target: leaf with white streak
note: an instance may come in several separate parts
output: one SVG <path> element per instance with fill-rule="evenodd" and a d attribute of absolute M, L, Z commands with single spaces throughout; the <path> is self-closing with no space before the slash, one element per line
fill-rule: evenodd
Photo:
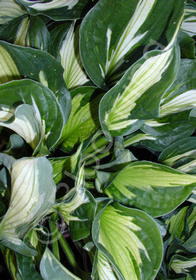
<path fill-rule="evenodd" d="M 117 279 L 129 280 L 131 275 L 131 280 L 138 280 L 142 279 L 149 280 L 154 279 L 161 263 L 162 259 L 162 239 L 158 227 L 151 217 L 142 211 L 125 207 L 115 203 L 107 206 L 96 216 L 93 226 L 92 233 L 95 244 L 101 252 L 107 258 L 118 277 Z"/>
<path fill-rule="evenodd" d="M 103 280 L 118 280 L 123 278 L 118 276 L 120 275 L 116 275 L 112 267 L 112 265 L 108 260 L 104 254 L 99 250 L 97 250 L 97 252 L 94 263 L 92 274 L 93 279 L 98 280 L 96 279 Z"/>
<path fill-rule="evenodd" d="M 11 20 L 17 17 L 19 17 L 27 13 L 26 12 L 19 4 L 18 4 L 13 0 L 0 0 L 0 24 L 5 24 L 9 22 Z"/>
<path fill-rule="evenodd" d="M 171 166 L 175 168 L 181 166 L 181 165 L 192 161 L 192 160 L 196 160 L 196 137 L 191 137 L 187 138 L 181 139 L 175 142 L 168 147 L 163 150 L 159 157 L 159 161 L 166 165 Z"/>
<path fill-rule="evenodd" d="M 57 210 L 62 216 L 66 222 L 67 223 L 72 220 L 80 220 L 76 217 L 72 216 L 72 213 L 79 207 L 83 204 L 88 203 L 89 199 L 86 194 L 86 190 L 84 188 L 84 166 L 82 166 L 78 172 L 77 177 L 75 183 L 75 187 L 69 191 L 66 195 L 61 198 L 58 203 L 53 206 L 53 210 L 55 211 Z"/>
<path fill-rule="evenodd" d="M 160 117 L 164 117 L 164 116 L 180 112 L 187 110 L 190 110 L 196 107 L 196 89 L 192 90 L 190 90 L 183 93 L 175 97 L 166 103 L 160 106 Z"/>
<path fill-rule="evenodd" d="M 60 47 L 60 51 L 61 63 L 64 69 L 64 71 L 63 76 L 68 89 L 76 87 L 84 84 L 88 82 L 89 80 L 83 69 L 83 68 L 79 53 L 78 29 L 74 31 L 74 23 L 72 23 Z"/>
<path fill-rule="evenodd" d="M 42 156 L 38 158 L 23 158 L 14 162 L 11 171 L 11 195 L 10 204 L 8 209 L 0 224 L 0 239 L 2 244 L 9 247 L 14 250 L 25 255 L 35 254 L 35 250 L 30 250 L 21 240 L 41 219 L 45 215 L 46 215 L 55 201 L 56 187 L 52 178 L 52 167 L 48 160 Z"/>
<path fill-rule="evenodd" d="M 170 266 L 175 272 L 175 273 L 179 274 L 183 273 L 184 274 L 188 273 L 193 269 L 196 267 L 196 257 L 190 257 L 188 258 L 177 254 L 172 257 L 170 262 Z"/>
<path fill-rule="evenodd" d="M 12 129 L 21 136 L 34 148 L 35 150 L 41 140 L 43 141 L 43 145 L 47 145 L 48 149 L 52 149 L 57 143 L 60 137 L 64 123 L 62 110 L 53 92 L 41 84 L 31 80 L 27 80 L 14 81 L 0 85 L 0 117 L 1 125 Z"/>
<path fill-rule="evenodd" d="M 18 69 L 14 61 L 7 50 L 0 45 L 0 84 L 3 83 L 5 83 L 12 80 L 16 79 L 20 79 L 20 74 Z"/>
<path fill-rule="evenodd" d="M 42 0 L 36 0 L 32 1 L 28 0 L 16 0 L 19 4 L 25 8 L 30 14 L 35 15 L 41 14 L 49 17 L 55 20 L 75 19 L 79 18 L 83 15 L 85 7 L 86 8 L 87 8 L 88 2 L 88 0 L 50 0 L 52 1 L 47 0 L 43 2 Z"/>
<path fill-rule="evenodd" d="M 47 247 L 44 253 L 40 263 L 40 269 L 41 275 L 44 280 L 51 280 L 55 279 L 62 280 L 80 280 L 82 279 L 76 276 L 72 273 L 58 261 L 52 253 Z"/>
<path fill-rule="evenodd" d="M 62 149 L 68 152 L 72 151 L 74 147 L 79 144 L 86 139 L 99 128 L 98 112 L 98 108 L 99 102 L 102 96 L 101 94 L 97 94 L 95 87 L 78 87 L 71 92 L 72 102 L 72 107 L 70 115 L 68 120 L 63 129 L 61 140 L 61 145 Z"/>
<path fill-rule="evenodd" d="M 145 133 L 155 138 L 154 140 L 144 140 L 142 144 L 148 147 L 153 150 L 157 151 L 161 151 L 167 147 L 175 141 L 191 136 L 194 132 L 196 125 L 196 118 L 191 118 L 190 120 L 190 111 L 185 111 L 178 113 L 167 116 L 153 120 L 149 120 L 145 121 L 145 124 L 140 129 Z"/>
<path fill-rule="evenodd" d="M 140 51 L 146 46 L 149 50 L 151 45 L 155 44 L 160 46 L 160 42 L 159 38 L 166 38 L 165 42 L 161 42 L 161 46 L 169 44 L 171 40 L 175 37 L 179 29 L 182 20 L 184 8 L 184 3 L 180 0 L 177 6 L 175 1 L 171 0 L 166 7 L 163 1 L 151 0 L 136 0 L 132 1 L 126 0 L 122 1 L 118 0 L 112 2 L 109 0 L 100 0 L 95 6 L 86 16 L 82 23 L 80 31 L 80 49 L 82 61 L 87 73 L 94 83 L 99 87 L 104 86 L 115 72 L 120 69 L 124 72 L 130 65 L 130 61 L 136 53 L 137 50 Z"/>
<path fill-rule="evenodd" d="M 66 88 L 65 83 L 63 79 L 63 69 L 58 61 L 52 56 L 48 53 L 43 51 L 27 47 L 17 46 L 0 40 L 0 48 L 7 54 L 8 52 L 12 59 L 10 63 L 9 71 L 13 68 L 14 70 L 13 74 L 9 72 L 9 80 L 13 80 L 18 79 L 15 73 L 16 71 L 13 65 L 12 61 L 14 61 L 14 64 L 18 70 L 20 76 L 24 78 L 28 78 L 40 82 L 45 86 L 52 90 L 57 97 L 62 108 L 65 121 L 67 120 L 70 112 L 71 104 L 70 95 Z M 3 65 L 6 64 L 6 60 Z"/>
<path fill-rule="evenodd" d="M 182 59 L 180 65 L 177 75 L 173 84 L 172 85 L 164 94 L 161 101 L 160 112 L 160 117 L 162 117 L 173 114 L 188 110 L 190 111 L 192 109 L 196 107 L 196 82 L 194 78 L 194 77 L 196 73 L 196 60 L 184 59 Z"/>
<path fill-rule="evenodd" d="M 105 184 L 103 177 L 108 175 L 98 171 L 97 184 L 101 184 L 100 188 L 104 192 L 111 198 L 126 205 L 133 206 L 145 211 L 154 217 L 163 215 L 173 210 L 187 198 L 196 185 L 196 176 L 186 174 L 166 166 L 155 163 L 144 161 L 129 163 L 121 170 L 115 174 L 110 174 L 111 178 Z M 98 178 L 102 175 L 102 181 Z"/>
<path fill-rule="evenodd" d="M 7 109 L 9 108 L 0 107 L 0 126 L 6 127 L 14 131 L 24 139 L 32 148 L 34 150 L 37 148 L 41 141 L 44 136 L 45 131 L 42 125 L 41 119 L 39 113 L 36 117 L 36 112 L 33 106 L 32 106 L 25 104 L 17 107 L 13 114 L 11 111 L 10 113 Z M 12 120 L 9 119 L 14 119 Z"/>
<path fill-rule="evenodd" d="M 196 34 L 196 3 L 192 1 L 190 2 L 189 0 L 189 3 L 186 3 L 184 14 L 184 19 L 181 26 L 181 29 L 187 33 L 187 34 L 191 36 L 195 36 Z"/>
<path fill-rule="evenodd" d="M 146 133 L 157 139 L 153 141 L 144 141 L 151 149 L 160 151 L 169 146 L 173 142 L 179 139 L 190 136 L 194 132 L 196 124 L 196 119 L 193 113 L 193 108 L 195 108 L 196 84 L 195 76 L 196 74 L 196 59 L 181 59 L 180 66 L 175 80 L 171 86 L 166 91 L 162 97 L 160 105 L 160 118 L 152 120 L 147 120 L 141 130 Z"/>
<path fill-rule="evenodd" d="M 31 48 L 18 46 L 2 41 L 0 41 L 0 59 L 2 55 L 2 59 L 0 65 L 0 83 L 18 79 L 21 77 L 32 79 L 42 83 L 46 87 L 52 90 L 58 99 L 63 115 L 64 122 L 66 122 L 68 118 L 70 112 L 71 106 L 70 94 L 66 88 L 65 83 L 63 79 L 63 69 L 58 61 L 52 56 L 46 52 L 45 52 Z M 53 120 L 56 120 L 56 116 Z"/>
<path fill-rule="evenodd" d="M 145 119 L 149 119 L 154 117 L 158 117 L 160 100 L 163 93 L 170 85 L 173 81 L 176 75 L 176 70 L 179 66 L 179 51 L 178 46 L 161 51 L 154 51 L 147 53 L 128 70 L 116 86 L 115 86 L 105 94 L 100 103 L 99 112 L 101 125 L 105 135 L 109 138 L 112 136 L 124 135 L 128 132 L 130 132 L 131 127 L 136 123 Z"/>

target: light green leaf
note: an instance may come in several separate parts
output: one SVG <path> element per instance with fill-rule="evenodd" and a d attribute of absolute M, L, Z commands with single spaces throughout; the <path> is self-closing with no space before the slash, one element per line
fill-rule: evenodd
<path fill-rule="evenodd" d="M 83 14 L 84 13 L 84 9 L 87 8 L 88 0 L 50 0 L 52 1 L 47 0 L 43 2 L 43 0 L 39 1 L 18 0 L 16 1 L 27 10 L 30 14 L 34 15 L 41 14 L 49 17 L 55 20 L 74 19 L 80 18 Z"/>
<path fill-rule="evenodd" d="M 79 170 L 75 179 L 75 187 L 70 190 L 69 191 L 69 192 L 59 199 L 55 205 L 54 204 L 53 209 L 54 211 L 58 211 L 66 222 L 68 225 L 71 220 L 75 220 L 78 221 L 79 219 L 76 215 L 76 217 L 71 214 L 79 207 L 83 204 L 90 202 L 89 198 L 86 194 L 86 191 L 84 187 L 84 166 L 82 166 Z"/>
<path fill-rule="evenodd" d="M 71 176 L 74 174 L 80 162 L 81 158 L 81 153 L 82 145 L 80 145 L 76 152 L 72 155 L 71 156 L 61 157 L 51 158 L 49 159 L 53 167 L 53 178 L 55 182 L 56 183 L 57 183 L 63 179 L 66 175 Z"/>
<path fill-rule="evenodd" d="M 46 248 L 45 252 L 42 258 L 40 265 L 40 271 L 42 276 L 44 280 L 54 280 L 52 279 L 61 280 L 80 280 L 82 279 L 78 277 L 73 274 L 59 262 L 48 248 Z"/>
<path fill-rule="evenodd" d="M 30 23 L 30 18 L 28 16 L 23 19 L 22 20 L 19 26 L 18 25 L 18 29 L 16 33 L 16 37 L 14 43 L 18 45 L 25 46 L 29 46 L 27 37 L 29 25 Z"/>
<path fill-rule="evenodd" d="M 0 24 L 5 24 L 7 23 L 14 18 L 18 17 L 25 14 L 27 12 L 24 9 L 13 0 L 0 0 L 0 8 L 1 6 L 0 13 Z"/>
<path fill-rule="evenodd" d="M 55 197 L 56 187 L 52 178 L 52 168 L 48 160 L 42 156 L 38 158 L 23 158 L 14 162 L 12 166 L 11 175 L 11 184 L 12 182 L 10 204 L 8 209 L 0 224 L 0 238 L 2 244 L 16 251 L 25 255 L 29 255 L 35 254 L 35 250 L 29 250 L 27 246 L 22 242 L 21 238 L 24 238 L 27 233 L 40 221 L 42 217 L 46 215 L 54 203 L 55 201 Z"/>
<path fill-rule="evenodd" d="M 56 97 L 53 92 L 39 83 L 29 80 L 14 81 L 0 85 L 0 100 L 1 106 L 0 117 L 1 125 L 8 127 L 12 129 L 26 140 L 31 145 L 33 149 L 37 148 L 40 141 L 46 142 L 48 148 L 52 150 L 57 143 L 61 134 L 64 123 L 62 109 L 59 104 Z M 15 107 L 22 103 L 26 104 Z"/>
<path fill-rule="evenodd" d="M 4 47 L 0 45 L 0 84 L 3 83 L 5 83 L 14 79 L 20 79 L 20 74 L 18 69 L 12 58 L 5 48 L 2 48 Z"/>
<path fill-rule="evenodd" d="M 183 273 L 188 273 L 190 269 L 195 267 L 196 265 L 196 257 L 189 258 L 178 255 L 174 255 L 171 260 L 170 263 L 171 268 L 175 271 L 175 273 L 179 274 Z"/>
<path fill-rule="evenodd" d="M 69 228 L 72 239 L 75 241 L 83 239 L 90 235 L 92 226 L 92 223 L 94 219 L 96 207 L 96 203 L 94 198 L 91 193 L 86 190 L 85 192 L 85 196 L 86 196 L 85 200 L 72 214 L 72 218 L 69 224 Z"/>
<path fill-rule="evenodd" d="M 102 189 L 107 195 L 115 200 L 127 205 L 134 206 L 143 210 L 155 217 L 166 214 L 174 209 L 186 199 L 196 185 L 196 176 L 188 175 L 166 166 L 146 161 L 142 161 L 138 162 L 135 162 L 128 164 L 120 171 L 112 175 L 112 180 L 108 179 L 108 184 L 104 184 Z"/>
<path fill-rule="evenodd" d="M 64 127 L 61 138 L 60 142 L 63 149 L 67 152 L 73 151 L 74 146 L 79 144 L 83 141 L 87 139 L 93 133 L 97 130 L 99 126 L 98 115 L 98 107 L 99 101 L 101 97 L 99 93 L 99 95 L 95 92 L 96 88 L 92 87 L 81 87 L 76 89 L 71 92 L 72 100 L 72 107 L 70 115 L 68 121 Z"/>
<path fill-rule="evenodd" d="M 63 76 L 68 89 L 74 88 L 74 87 L 83 85 L 84 84 L 88 82 L 89 80 L 83 69 L 83 68 L 79 53 L 79 36 L 78 31 L 79 33 L 78 27 L 75 31 L 74 28 L 74 23 L 72 23 L 68 31 L 66 31 L 66 35 L 60 46 L 60 51 L 61 63 L 64 69 L 64 71 Z"/>
<path fill-rule="evenodd" d="M 131 134 L 126 137 L 125 138 L 124 143 L 125 147 L 127 147 L 134 144 L 144 140 L 157 140 L 155 139 L 157 138 L 147 134 L 136 132 L 132 134 Z"/>
<path fill-rule="evenodd" d="M 120 279 L 130 280 L 129 279 L 138 280 L 142 279 L 149 280 L 154 279 L 162 261 L 162 239 L 158 227 L 152 218 L 142 211 L 125 207 L 116 203 L 107 206 L 100 212 L 99 212 L 94 222 L 92 231 L 95 244 L 101 252 L 106 258 L 112 266 L 113 269 Z"/>
<path fill-rule="evenodd" d="M 92 279 L 107 280 L 116 280 L 121 279 L 123 278 L 118 276 L 120 275 L 116 275 L 112 267 L 112 265 L 105 256 L 100 250 L 98 250 L 96 258 L 97 258 L 96 262 L 94 262 L 93 273 L 92 277 L 95 277 Z"/>
<path fill-rule="evenodd" d="M 170 238 L 170 242 L 175 238 L 177 238 L 183 240 L 185 239 L 181 237 L 184 231 L 185 223 L 186 222 L 185 219 L 187 215 L 188 205 L 187 207 L 183 207 L 178 213 L 174 213 L 168 221 L 166 221 L 166 225 L 167 224 L 169 228 L 168 230 L 171 236 Z"/>
<path fill-rule="evenodd" d="M 138 56 L 138 52 L 141 56 L 141 50 L 146 46 L 144 51 L 149 50 L 151 45 L 155 45 L 163 49 L 163 44 L 167 45 L 176 35 L 182 21 L 184 4 L 183 1 L 179 1 L 177 6 L 173 0 L 166 6 L 163 2 L 155 0 L 145 0 L 135 1 L 124 0 L 123 3 L 119 0 L 111 2 L 110 0 L 101 0 L 96 5 L 86 16 L 82 23 L 80 31 L 80 50 L 83 63 L 87 73 L 94 83 L 100 87 L 105 85 L 113 74 L 122 67 L 123 71 L 129 67 L 134 55 Z M 159 38 L 164 38 L 167 40 L 160 43 Z"/>
<path fill-rule="evenodd" d="M 107 137 L 121 135 L 128 133 L 130 133 L 131 127 L 140 120 L 140 122 L 145 119 L 149 119 L 154 117 L 158 117 L 160 100 L 163 93 L 172 82 L 176 75 L 176 69 L 178 69 L 179 63 L 179 50 L 177 46 L 173 48 L 170 48 L 163 51 L 153 51 L 146 54 L 129 69 L 116 86 L 115 86 L 105 94 L 100 103 L 99 111 L 100 121 L 103 130 Z"/>

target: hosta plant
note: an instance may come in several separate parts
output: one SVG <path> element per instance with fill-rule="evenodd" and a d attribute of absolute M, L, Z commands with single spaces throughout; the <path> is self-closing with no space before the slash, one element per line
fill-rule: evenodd
<path fill-rule="evenodd" d="M 100 280 L 191 280 L 196 279 L 196 188 L 196 78 L 195 40 L 196 36 L 196 3 L 192 0 L 112 0 L 52 0 L 48 1 L 12 0 L 0 0 L 0 214 L 0 245 L 2 264 L 12 279 L 32 279 L 57 280 L 66 279 L 85 280 L 89 279 Z"/>

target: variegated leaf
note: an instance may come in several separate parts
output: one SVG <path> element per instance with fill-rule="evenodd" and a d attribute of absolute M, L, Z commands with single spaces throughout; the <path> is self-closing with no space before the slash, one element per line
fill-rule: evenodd
<path fill-rule="evenodd" d="M 57 210 L 62 216 L 67 223 L 72 220 L 78 220 L 78 218 L 71 215 L 77 208 L 83 204 L 88 203 L 89 201 L 88 197 L 86 196 L 86 192 L 84 188 L 84 166 L 82 166 L 78 172 L 75 183 L 75 187 L 73 188 L 66 194 L 53 206 L 53 210 L 55 211 Z"/>
<path fill-rule="evenodd" d="M 41 275 L 44 280 L 51 280 L 55 279 L 62 280 L 64 279 L 69 280 L 80 280 L 82 279 L 76 276 L 72 273 L 58 261 L 52 253 L 47 247 L 42 257 L 40 264 L 40 269 Z"/>
<path fill-rule="evenodd" d="M 190 135 L 194 132 L 196 124 L 196 119 L 192 110 L 195 106 L 195 98 L 196 80 L 193 78 L 196 74 L 196 59 L 181 59 L 180 67 L 174 82 L 166 91 L 162 97 L 160 105 L 160 118 L 152 120 L 147 120 L 141 130 L 146 133 L 156 138 L 154 141 L 145 141 L 145 144 L 152 149 L 160 151 L 169 146 L 173 142 L 182 138 L 191 136 Z"/>
<path fill-rule="evenodd" d="M 24 17 L 18 26 L 17 32 L 13 35 L 15 39 L 14 44 L 24 46 L 36 48 L 41 50 L 50 51 L 50 37 L 49 32 L 44 22 L 41 18 L 37 16 L 37 17 Z"/>
<path fill-rule="evenodd" d="M 74 147 L 79 144 L 86 139 L 99 128 L 98 113 L 98 105 L 102 95 L 95 93 L 96 88 L 92 87 L 79 87 L 71 92 L 72 100 L 72 107 L 70 115 L 68 121 L 64 126 L 60 142 L 61 142 L 62 149 L 68 152 L 72 151 Z"/>
<path fill-rule="evenodd" d="M 190 272 L 188 271 L 190 271 L 196 267 L 196 257 L 191 257 L 189 258 L 179 255 L 176 254 L 171 258 L 170 265 L 173 270 L 175 273 L 180 274 L 185 274 Z"/>
<path fill-rule="evenodd" d="M 20 5 L 15 2 L 17 1 L 11 0 L 0 0 L 0 24 L 6 24 L 13 19 L 17 17 L 19 17 L 25 14 L 26 14 L 26 12 Z"/>
<path fill-rule="evenodd" d="M 179 95 L 174 97 L 174 98 L 167 102 L 160 106 L 160 117 L 163 117 L 167 115 L 173 114 L 187 110 L 190 110 L 196 107 L 196 89 L 192 90 L 190 90 L 183 93 Z"/>
<path fill-rule="evenodd" d="M 171 211 L 184 201 L 195 187 L 196 185 L 196 176 L 186 174 L 166 166 L 155 163 L 144 161 L 137 162 L 137 161 L 126 165 L 121 171 L 120 171 L 115 174 L 111 174 L 111 181 L 110 178 L 106 184 L 102 177 L 102 183 L 99 177 L 105 175 L 102 173 L 98 174 L 97 184 L 103 183 L 99 187 L 110 197 L 126 205 L 133 206 L 143 210 L 155 217 L 163 215 Z"/>
<path fill-rule="evenodd" d="M 83 85 L 89 81 L 86 74 L 85 73 L 82 64 L 79 53 L 79 36 L 78 31 L 79 33 L 78 27 L 75 31 L 74 28 L 74 23 L 72 23 L 68 31 L 67 32 L 65 37 L 61 44 L 60 49 L 60 51 L 61 63 L 64 69 L 64 71 L 63 76 L 68 89 L 74 88 L 74 87 Z"/>
<path fill-rule="evenodd" d="M 54 203 L 55 199 L 56 187 L 52 178 L 52 168 L 48 160 L 42 156 L 38 158 L 23 158 L 14 162 L 11 171 L 11 193 L 10 204 L 8 209 L 0 224 L 0 239 L 2 244 L 11 248 L 12 249 L 25 255 L 35 254 L 35 250 L 31 250 L 22 242 L 21 238 L 24 238 L 25 234 L 39 222 L 44 215 L 46 215 Z"/>
<path fill-rule="evenodd" d="M 112 265 L 104 254 L 99 250 L 97 250 L 96 261 L 96 263 L 94 260 L 94 265 L 92 275 L 92 279 L 98 280 L 120 280 L 123 278 L 113 272 L 116 269 L 113 269 Z"/>
<path fill-rule="evenodd" d="M 195 159 L 193 160 L 192 160 L 189 162 L 182 165 L 177 168 L 178 170 L 183 172 L 196 175 L 196 159 Z M 194 193 L 194 190 L 193 191 Z"/>
<path fill-rule="evenodd" d="M 14 81 L 0 85 L 0 99 L 1 109 L 0 117 L 1 125 L 12 129 L 26 140 L 31 145 L 33 149 L 42 148 L 37 146 L 42 139 L 43 145 L 47 145 L 48 149 L 53 149 L 57 143 L 61 135 L 64 123 L 62 109 L 59 104 L 56 97 L 53 92 L 39 83 L 29 80 Z"/>
<path fill-rule="evenodd" d="M 180 65 L 179 70 L 176 77 L 174 82 L 172 85 L 164 94 L 161 101 L 160 112 L 160 117 L 162 117 L 173 114 L 188 110 L 190 111 L 192 109 L 196 107 L 196 82 L 194 78 L 193 78 L 196 73 L 196 60 L 182 59 Z"/>
<path fill-rule="evenodd" d="M 14 61 L 9 53 L 4 47 L 0 45 L 0 84 L 5 83 L 12 80 L 19 79 L 20 79 L 20 74 L 18 69 Z"/>
<path fill-rule="evenodd" d="M 122 72 L 130 66 L 130 61 L 136 53 L 136 50 L 140 50 L 146 46 L 146 50 L 150 49 L 150 45 L 154 44 L 162 48 L 163 48 L 163 44 L 167 45 L 179 29 L 183 15 L 184 3 L 180 0 L 177 6 L 174 0 L 169 2 L 167 6 L 161 1 L 153 0 L 145 0 L 135 1 L 124 0 L 123 2 L 119 0 L 111 2 L 110 0 L 101 0 L 96 5 L 86 16 L 82 23 L 80 31 L 80 48 L 82 60 L 87 73 L 89 76 L 97 86 L 104 86 L 115 72 L 122 67 Z M 159 42 L 159 38 L 166 38 L 166 42 Z"/>
<path fill-rule="evenodd" d="M 1 107 L 0 105 L 0 126 L 6 127 L 14 131 L 24 139 L 32 148 L 34 150 L 36 149 L 42 140 L 44 136 L 45 130 L 44 126 L 42 126 L 42 121 L 38 111 L 35 110 L 34 107 L 26 104 L 17 107 L 15 111 L 11 112 L 11 108 Z"/>
<path fill-rule="evenodd" d="M 185 138 L 177 141 L 172 144 L 168 147 L 163 150 L 159 157 L 159 161 L 166 165 L 170 166 L 175 167 L 175 168 L 185 164 L 186 163 L 192 162 L 192 160 L 196 160 L 196 137 L 188 137 L 190 138 Z"/>
<path fill-rule="evenodd" d="M 19 4 L 25 8 L 30 14 L 35 15 L 40 14 L 45 15 L 55 20 L 74 19 L 80 18 L 83 14 L 83 9 L 87 8 L 88 0 L 50 0 L 52 1 L 47 0 L 43 2 L 42 0 L 35 0 L 31 1 L 27 0 L 16 0 Z"/>
<path fill-rule="evenodd" d="M 35 80 L 42 83 L 46 87 L 52 90 L 57 97 L 62 108 L 65 121 L 67 120 L 70 112 L 71 104 L 70 95 L 66 88 L 65 83 L 63 79 L 63 69 L 58 61 L 52 56 L 46 52 L 32 48 L 17 46 L 0 40 L 0 53 L 1 51 L 3 56 L 5 52 L 5 56 L 3 59 L 3 67 L 7 68 L 5 59 L 8 57 L 8 64 L 9 68 L 7 80 L 13 80 L 18 79 L 18 72 L 21 77 L 30 79 Z M 3 69 L 2 71 L 2 75 L 7 77 Z M 0 73 L 0 80 L 1 78 L 1 71 Z"/>
<path fill-rule="evenodd" d="M 181 27 L 181 29 L 187 33 L 187 34 L 191 36 L 195 36 L 196 34 L 196 3 L 192 1 L 190 2 L 189 0 L 189 3 L 186 3 L 184 14 L 184 18 Z"/>
<path fill-rule="evenodd" d="M 162 94 L 170 85 L 176 76 L 176 70 L 179 66 L 179 51 L 178 47 L 171 47 L 162 51 L 153 51 L 146 54 L 127 71 L 118 84 L 105 94 L 100 103 L 99 112 L 101 126 L 105 134 L 109 139 L 111 136 L 124 135 L 131 132 L 129 131 L 136 130 L 143 124 L 142 120 L 157 117 L 159 113 L 159 105 Z"/>
<path fill-rule="evenodd" d="M 125 207 L 115 203 L 114 204 L 106 206 L 103 210 L 99 212 L 94 221 L 92 232 L 95 244 L 110 264 L 110 270 L 113 269 L 120 279 L 129 280 L 129 279 L 138 280 L 142 279 L 149 280 L 154 279 L 161 263 L 162 259 L 162 239 L 158 227 L 152 218 L 142 211 Z M 100 275 L 100 266 L 98 266 L 99 271 L 98 272 Z M 101 280 L 106 278 L 100 278 Z"/>
<path fill-rule="evenodd" d="M 135 133 L 128 135 L 124 140 L 124 146 L 127 147 L 134 144 L 139 143 L 142 141 L 149 140 L 153 141 L 156 140 L 156 137 L 154 137 L 150 135 L 143 133 L 135 132 Z"/>
<path fill-rule="evenodd" d="M 152 140 L 144 140 L 142 144 L 146 147 L 148 147 L 153 150 L 156 151 L 161 151 L 167 147 L 175 141 L 191 136 L 194 132 L 196 125 L 196 118 L 191 118 L 190 120 L 190 111 L 185 111 L 178 113 L 169 115 L 162 118 L 158 118 L 153 120 L 149 120 L 145 121 L 145 123 L 140 129 L 146 134 L 150 135 L 156 139 Z"/>

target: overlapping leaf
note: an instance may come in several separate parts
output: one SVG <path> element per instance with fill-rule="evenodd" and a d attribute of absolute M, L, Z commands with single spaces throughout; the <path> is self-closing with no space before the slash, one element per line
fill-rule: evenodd
<path fill-rule="evenodd" d="M 83 14 L 85 9 L 87 8 L 88 0 L 68 0 L 64 1 L 64 0 L 41 1 L 18 0 L 17 0 L 18 3 L 27 10 L 30 14 L 34 15 L 41 14 L 49 17 L 55 20 L 75 19 L 80 18 Z"/>
<path fill-rule="evenodd" d="M 153 51 L 146 54 L 130 68 L 118 83 L 109 91 L 105 94 L 100 103 L 99 112 L 101 126 L 106 136 L 108 137 L 126 134 L 138 129 L 142 124 L 142 120 L 157 117 L 159 113 L 159 105 L 161 97 L 163 93 L 171 83 L 175 77 L 179 64 L 179 51 L 177 47 L 173 47 L 163 51 Z"/>
<path fill-rule="evenodd" d="M 110 278 L 113 279 L 130 279 L 130 275 L 133 280 L 145 279 L 147 280 L 154 279 L 162 260 L 162 244 L 160 232 L 155 222 L 145 213 L 139 210 L 127 208 L 116 203 L 107 206 L 98 214 L 94 222 L 93 229 L 93 238 L 96 245 L 101 252 L 110 263 L 110 272 L 112 268 L 119 278 Z M 98 260 L 98 268 L 97 266 L 99 277 L 103 272 L 100 268 L 100 260 Z M 101 279 L 108 279 L 106 273 L 105 278 L 99 278 Z"/>
<path fill-rule="evenodd" d="M 0 26 L 0 34 L 1 40 L 4 40 L 10 43 L 13 43 L 18 45 L 37 48 L 42 50 L 51 51 L 51 42 L 49 32 L 43 20 L 39 17 L 30 17 L 27 15 L 25 15 L 18 18 L 14 19 L 10 21 L 6 24 Z"/>
<path fill-rule="evenodd" d="M 13 0 L 0 0 L 0 4 L 1 8 L 0 13 L 0 26 L 1 24 L 5 24 L 7 23 L 13 19 L 21 16 L 27 13 L 26 12 L 19 4 L 18 4 Z"/>
<path fill-rule="evenodd" d="M 127 0 L 122 2 L 120 0 L 112 2 L 108 0 L 106 1 L 100 0 L 97 4 L 86 16 L 83 21 L 80 32 L 80 46 L 82 61 L 87 72 L 90 77 L 97 86 L 103 86 L 107 80 L 115 71 L 121 67 L 124 63 L 130 65 L 129 61 L 140 47 L 140 49 L 147 45 L 147 50 L 155 43 L 160 46 L 157 40 L 162 37 L 166 37 L 166 42 L 161 42 L 167 46 L 175 33 L 179 28 L 182 18 L 184 5 L 183 1 L 179 1 L 177 6 L 175 1 L 170 1 L 166 7 L 163 1 L 149 0 L 131 1 Z M 124 69 L 128 69 L 126 65 Z"/>
<path fill-rule="evenodd" d="M 178 167 L 182 165 L 191 163 L 194 160 L 196 160 L 196 141 L 195 137 L 188 137 L 190 138 L 185 138 L 175 142 L 171 145 L 163 150 L 159 157 L 159 161 L 160 161 L 166 165 L 174 167 Z"/>
<path fill-rule="evenodd" d="M 106 173 L 99 171 L 97 172 L 98 177 L 97 184 L 107 195 L 115 200 L 127 205 L 134 206 L 145 211 L 153 216 L 158 216 L 163 215 L 173 210 L 187 198 L 196 185 L 196 176 L 188 175 L 171 168 L 158 164 L 150 162 L 141 161 L 139 162 L 135 162 L 128 164 L 120 171 L 115 174 L 106 172 Z M 107 180 L 104 183 L 104 176 Z"/>
<path fill-rule="evenodd" d="M 12 129 L 25 139 L 29 143 L 30 143 L 33 149 L 36 149 L 41 140 L 45 143 L 46 142 L 48 148 L 51 149 L 55 146 L 61 134 L 64 123 L 62 110 L 53 92 L 39 83 L 29 80 L 22 80 L 18 81 L 13 81 L 9 83 L 3 84 L 0 87 L 1 119 L 1 125 Z"/>
<path fill-rule="evenodd" d="M 51 280 L 55 279 L 62 280 L 64 279 L 69 280 L 80 280 L 82 279 L 76 276 L 67 269 L 59 262 L 48 248 L 46 248 L 45 252 L 42 258 L 40 265 L 40 271 L 42 276 L 44 280 Z"/>
<path fill-rule="evenodd" d="M 68 121 L 64 127 L 62 134 L 61 141 L 63 150 L 70 152 L 74 147 L 76 145 L 87 139 L 89 136 L 97 130 L 99 126 L 98 117 L 98 106 L 101 95 L 95 92 L 96 88 L 92 87 L 79 87 L 71 92 L 72 100 L 72 107 L 70 115 Z"/>
<path fill-rule="evenodd" d="M 73 88 L 77 86 L 81 86 L 89 81 L 89 80 L 83 69 L 83 68 L 79 53 L 79 33 L 78 35 L 79 29 L 77 28 L 74 32 L 74 23 L 72 23 L 69 29 L 66 33 L 66 35 L 60 46 L 60 51 L 61 63 L 64 69 L 64 73 L 63 74 L 65 82 L 68 88 Z"/>
<path fill-rule="evenodd" d="M 195 36 L 196 34 L 196 3 L 193 1 L 189 1 L 186 3 L 185 10 L 184 19 L 181 27 L 183 31 L 184 31 L 191 36 Z"/>
<path fill-rule="evenodd" d="M 2 244 L 24 255 L 35 255 L 37 251 L 31 249 L 22 242 L 21 238 L 24 238 L 25 234 L 38 223 L 43 216 L 46 215 L 55 201 L 55 196 L 56 188 L 52 178 L 52 169 L 49 162 L 46 158 L 40 157 L 38 158 L 25 158 L 15 161 L 12 166 L 11 173 L 12 186 L 11 193 L 10 205 L 0 224 L 0 239 Z"/>
<path fill-rule="evenodd" d="M 196 69 L 196 64 L 195 60 L 186 59 L 182 59 L 178 73 L 174 82 L 171 87 L 167 90 L 163 96 L 161 101 L 160 112 L 160 118 L 155 119 L 146 121 L 144 125 L 141 129 L 143 132 L 157 139 L 153 141 L 146 141 L 146 145 L 155 150 L 161 151 L 164 147 L 165 148 L 173 142 L 183 137 L 187 137 L 191 136 L 195 129 L 196 123 L 196 119 L 192 110 L 196 107 L 195 100 L 195 95 L 196 83 L 194 77 Z"/>
<path fill-rule="evenodd" d="M 63 110 L 65 121 L 66 121 L 69 115 L 70 111 L 70 95 L 65 86 L 65 83 L 63 79 L 63 69 L 60 64 L 56 59 L 46 52 L 26 47 L 18 46 L 1 41 L 0 44 L 0 52 L 2 57 L 0 64 L 1 65 L 0 80 L 1 81 L 1 77 L 6 77 L 6 80 L 1 82 L 5 82 L 12 80 L 19 79 L 18 75 L 24 78 L 28 78 L 40 82 L 45 86 L 51 89 L 58 98 L 59 101 Z M 4 70 L 8 68 L 8 71 Z M 5 67 L 6 63 L 8 66 Z"/>

